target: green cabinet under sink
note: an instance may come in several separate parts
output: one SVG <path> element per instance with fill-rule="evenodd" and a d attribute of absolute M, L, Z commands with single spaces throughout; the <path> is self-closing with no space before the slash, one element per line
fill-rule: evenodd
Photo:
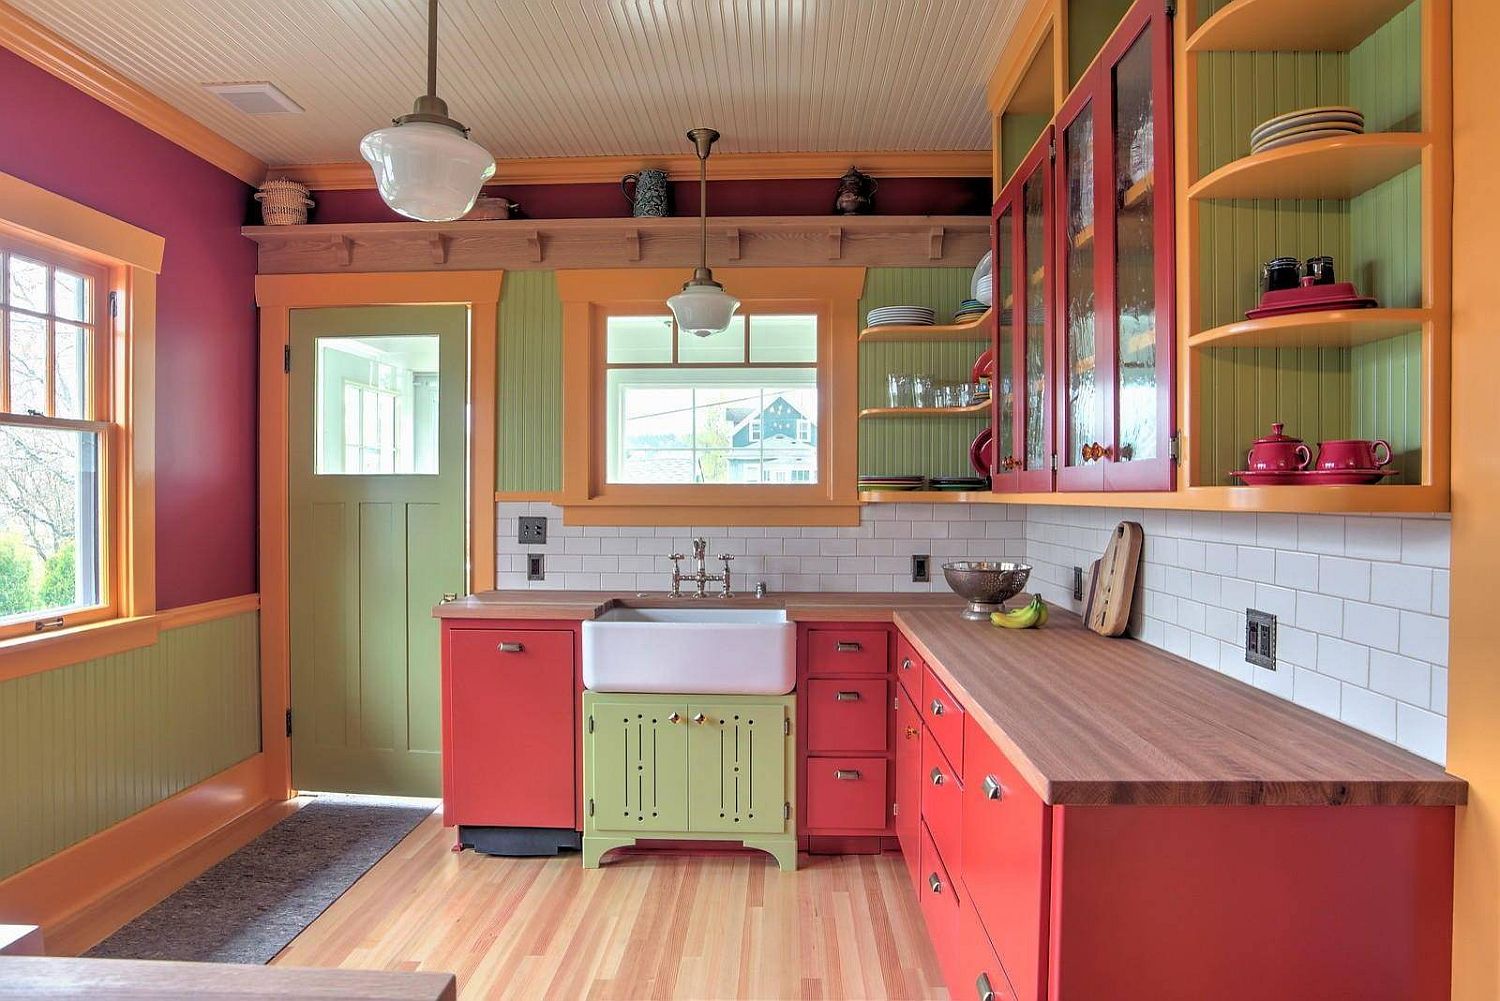
<path fill-rule="evenodd" d="M 583 693 L 585 811 L 583 855 L 585 868 L 595 868 L 605 851 L 649 839 L 738 841 L 774 855 L 782 869 L 796 869 L 796 841 L 792 810 L 795 797 L 794 696 L 713 696 Z"/>

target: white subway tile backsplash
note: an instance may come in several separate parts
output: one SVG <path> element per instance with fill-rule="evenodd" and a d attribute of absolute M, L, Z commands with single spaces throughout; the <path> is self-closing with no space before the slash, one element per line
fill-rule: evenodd
<path fill-rule="evenodd" d="M 1441 762 L 1445 752 L 1450 520 L 1438 518 L 1255 514 L 1009 505 L 869 505 L 858 527 L 585 527 L 564 525 L 560 509 L 539 501 L 497 504 L 497 586 L 504 588 L 574 588 L 661 592 L 669 585 L 669 552 L 690 552 L 694 536 L 707 537 L 710 557 L 730 553 L 739 591 L 764 579 L 773 591 L 837 590 L 905 593 L 947 591 L 939 565 L 958 557 L 1023 559 L 1034 566 L 1030 588 L 1063 607 L 1079 609 L 1071 597 L 1072 569 L 1099 558 L 1117 521 L 1140 520 L 1145 530 L 1137 638 Z M 1245 609 L 1260 608 L 1278 616 L 1278 671 L 1255 668 L 1244 660 Z M 523 514 L 550 518 L 547 546 L 518 546 L 515 520 Z M 548 559 L 545 581 L 525 581 L 525 554 L 537 552 Z M 924 553 L 932 559 L 932 582 L 910 581 L 910 556 Z"/>

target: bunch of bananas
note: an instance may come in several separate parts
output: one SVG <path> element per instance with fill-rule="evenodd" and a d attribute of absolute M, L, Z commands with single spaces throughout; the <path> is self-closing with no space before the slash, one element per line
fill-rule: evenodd
<path fill-rule="evenodd" d="M 1048 607 L 1039 595 L 1033 595 L 1029 604 L 1012 610 L 991 613 L 990 619 L 994 626 L 1012 629 L 1023 629 L 1039 627 L 1045 624 L 1048 618 Z"/>

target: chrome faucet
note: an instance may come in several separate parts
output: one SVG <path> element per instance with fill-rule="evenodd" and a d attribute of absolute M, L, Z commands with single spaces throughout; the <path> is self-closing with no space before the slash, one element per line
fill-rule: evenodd
<path fill-rule="evenodd" d="M 707 539 L 701 538 L 693 539 L 693 558 L 696 570 L 687 576 L 682 573 L 680 563 L 686 556 L 675 553 L 668 557 L 673 563 L 670 596 L 675 598 L 682 597 L 681 585 L 684 580 L 696 584 L 696 591 L 693 596 L 700 599 L 707 597 L 706 587 L 709 582 L 722 582 L 719 598 L 733 597 L 730 564 L 735 557 L 725 554 L 718 557 L 723 565 L 722 572 L 718 574 L 707 573 L 706 560 Z"/>

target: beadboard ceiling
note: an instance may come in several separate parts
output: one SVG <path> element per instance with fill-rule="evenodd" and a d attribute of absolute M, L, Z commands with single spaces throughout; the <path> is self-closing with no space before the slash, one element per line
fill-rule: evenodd
<path fill-rule="evenodd" d="M 478 140 L 501 158 L 684 153 L 686 128 L 707 123 L 724 133 L 717 149 L 728 152 L 975 150 L 990 146 L 984 89 L 1022 0 L 447 0 L 440 5 L 439 93 Z M 421 0 L 10 0 L 12 5 L 270 165 L 355 161 L 360 136 L 406 110 L 425 84 L 426 3 Z M 201 88 L 205 82 L 271 81 L 307 110 L 301 115 L 252 118 Z"/>

